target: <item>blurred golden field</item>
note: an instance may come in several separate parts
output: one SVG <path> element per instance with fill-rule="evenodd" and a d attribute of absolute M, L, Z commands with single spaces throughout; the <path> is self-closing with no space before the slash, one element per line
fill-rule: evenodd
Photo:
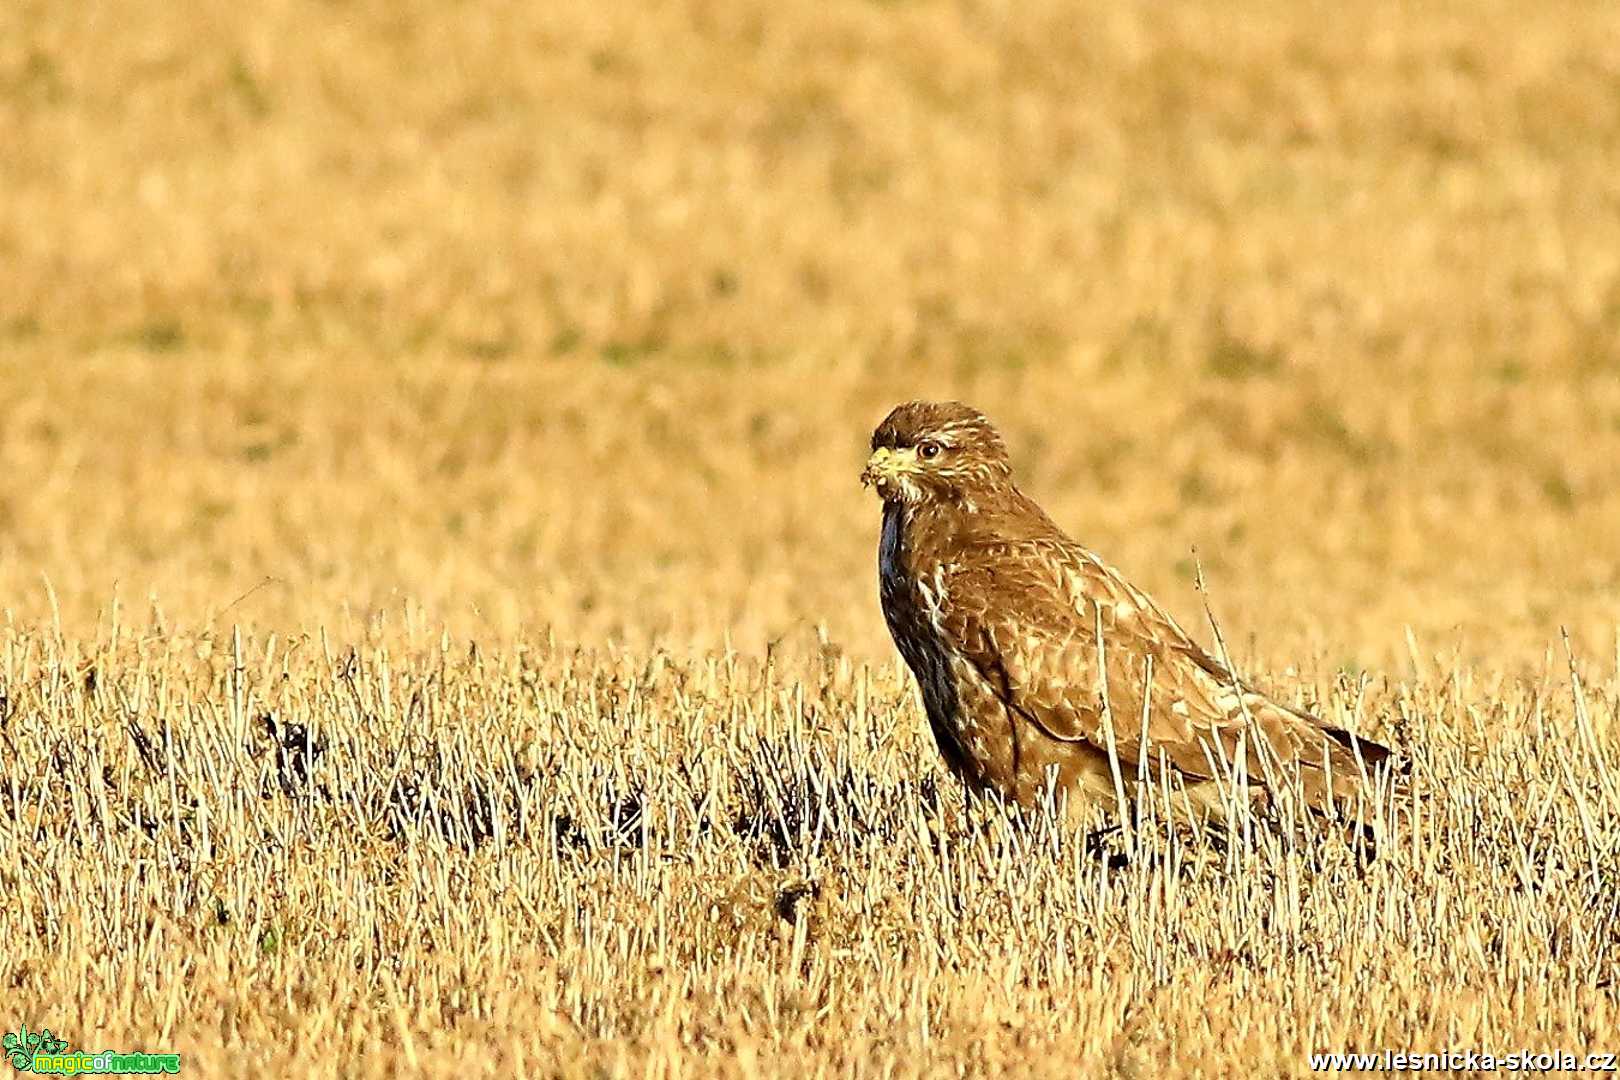
<path fill-rule="evenodd" d="M 1315 5 L 831 2 L 530 5 L 309 0 L 148 6 L 12 0 L 0 9 L 0 912 L 0 1027 L 50 1027 L 84 1050 L 178 1050 L 186 1073 L 298 1075 L 1296 1075 L 1319 1050 L 1619 1050 L 1620 666 L 1620 10 L 1601 2 Z M 1047 818 L 1013 824 L 961 805 L 884 630 L 874 591 L 877 503 L 855 483 L 872 425 L 906 397 L 961 397 L 1006 431 L 1025 490 L 1208 641 L 1195 562 L 1240 669 L 1403 748 L 1419 797 L 1391 822 L 1396 843 L 1364 867 L 1331 835 L 1145 839 L 1146 856 L 1114 869 Z"/>

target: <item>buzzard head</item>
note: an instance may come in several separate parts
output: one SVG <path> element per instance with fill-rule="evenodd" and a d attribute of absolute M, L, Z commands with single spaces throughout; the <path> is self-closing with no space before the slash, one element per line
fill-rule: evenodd
<path fill-rule="evenodd" d="M 940 501 L 970 506 L 1008 485 L 1011 473 L 1007 452 L 1001 437 L 983 414 L 962 403 L 914 401 L 895 407 L 872 434 L 872 453 L 862 474 L 862 484 L 874 487 L 885 502 L 901 502 L 913 505 Z"/>

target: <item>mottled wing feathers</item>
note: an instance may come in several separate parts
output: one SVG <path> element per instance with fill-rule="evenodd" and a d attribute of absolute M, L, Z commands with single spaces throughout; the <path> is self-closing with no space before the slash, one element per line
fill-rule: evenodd
<path fill-rule="evenodd" d="M 1320 806 L 1327 795 L 1326 757 L 1337 796 L 1353 795 L 1361 772 L 1347 734 L 1326 728 L 1307 714 L 1274 701 L 1237 682 L 1160 608 L 1108 566 L 1065 538 L 967 544 L 955 551 L 926 591 L 938 631 L 970 662 L 1006 709 L 1053 740 L 1105 748 L 1109 721 L 1120 760 L 1133 774 L 1141 757 L 1143 698 L 1148 691 L 1147 752 L 1154 764 L 1162 753 L 1172 767 L 1189 778 L 1210 778 L 1239 752 L 1239 737 L 1250 725 L 1279 759 L 1299 762 L 1307 799 Z M 1108 707 L 1099 675 L 1099 621 Z M 1248 770 L 1258 780 L 1262 766 L 1251 756 Z M 1382 748 L 1367 743 L 1367 765 Z"/>

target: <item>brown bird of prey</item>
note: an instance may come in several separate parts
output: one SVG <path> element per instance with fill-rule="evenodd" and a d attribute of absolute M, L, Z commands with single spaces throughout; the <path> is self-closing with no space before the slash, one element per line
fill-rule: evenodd
<path fill-rule="evenodd" d="M 1112 806 L 1145 776 L 1175 775 L 1176 802 L 1194 814 L 1213 814 L 1222 804 L 1222 783 L 1231 792 L 1241 752 L 1252 796 L 1271 778 L 1287 776 L 1311 808 L 1324 812 L 1335 799 L 1345 811 L 1391 752 L 1250 688 L 1190 638 L 1153 600 L 1065 533 L 1014 484 L 1004 441 L 985 416 L 964 404 L 917 401 L 900 405 L 876 428 L 863 478 L 884 500 L 878 558 L 881 607 L 897 648 L 915 676 L 934 737 L 948 766 L 972 788 L 1030 807 L 1054 779 L 1072 811 L 1091 802 Z"/>

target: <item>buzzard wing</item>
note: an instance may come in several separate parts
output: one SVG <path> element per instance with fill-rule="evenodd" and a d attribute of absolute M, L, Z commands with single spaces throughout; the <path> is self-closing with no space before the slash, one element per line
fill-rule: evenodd
<path fill-rule="evenodd" d="M 1121 762 L 1134 768 L 1143 753 L 1143 701 L 1148 700 L 1146 735 L 1151 764 L 1162 752 L 1174 768 L 1189 777 L 1210 778 L 1223 761 L 1235 761 L 1239 738 L 1250 722 L 1278 756 L 1318 773 L 1328 755 L 1340 795 L 1352 791 L 1358 771 L 1350 736 L 1244 686 L 1198 645 L 1163 610 L 1111 568 L 1070 541 L 1042 540 L 987 544 L 964 552 L 942 571 L 936 600 L 939 630 L 984 678 L 1004 707 L 1055 740 L 1106 748 L 1109 722 Z M 1374 743 L 1359 744 L 1369 765 L 1388 753 Z M 1250 758 L 1250 773 L 1258 778 L 1259 766 Z"/>

